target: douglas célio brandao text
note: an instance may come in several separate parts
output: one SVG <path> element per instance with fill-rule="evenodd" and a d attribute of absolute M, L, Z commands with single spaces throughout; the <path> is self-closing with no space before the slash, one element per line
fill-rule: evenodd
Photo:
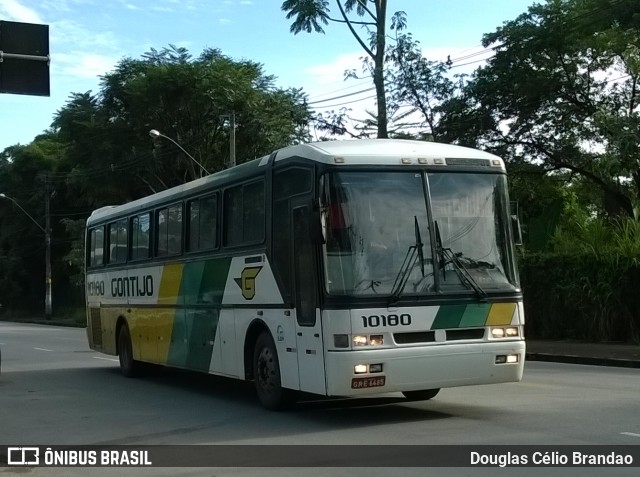
<path fill-rule="evenodd" d="M 631 466 L 635 463 L 632 455 L 616 453 L 617 452 L 595 453 L 587 453 L 579 451 L 574 451 L 566 453 L 554 451 L 539 451 L 523 453 L 506 452 L 502 454 L 500 453 L 485 453 L 474 451 L 470 453 L 470 464 L 474 466 L 495 466 L 499 467 L 518 466 Z"/>

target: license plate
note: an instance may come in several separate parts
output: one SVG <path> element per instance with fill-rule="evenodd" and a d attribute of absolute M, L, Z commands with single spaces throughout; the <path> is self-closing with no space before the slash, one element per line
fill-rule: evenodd
<path fill-rule="evenodd" d="M 353 389 L 363 389 L 367 388 L 380 387 L 385 385 L 385 376 L 379 376 L 377 377 L 372 377 L 352 378 L 351 387 Z"/>

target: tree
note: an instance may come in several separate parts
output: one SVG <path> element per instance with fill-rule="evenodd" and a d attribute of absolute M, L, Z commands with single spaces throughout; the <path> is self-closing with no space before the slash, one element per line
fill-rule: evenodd
<path fill-rule="evenodd" d="M 296 35 L 302 31 L 324 33 L 323 25 L 328 25 L 329 21 L 346 25 L 351 33 L 373 64 L 368 66 L 372 76 L 376 91 L 377 111 L 376 122 L 378 138 L 388 138 L 388 131 L 387 104 L 384 72 L 386 41 L 386 26 L 387 0 L 335 0 L 340 16 L 336 18 L 331 16 L 328 0 L 285 0 L 282 5 L 282 10 L 287 12 L 286 19 L 294 19 L 289 30 Z M 405 23 L 405 17 L 403 12 L 396 12 L 393 17 L 392 28 L 402 28 Z M 356 26 L 364 27 L 365 35 L 359 34 L 356 30 Z M 364 17 L 363 21 L 355 19 Z"/>
<path fill-rule="evenodd" d="M 459 136 L 499 151 L 508 158 L 516 158 L 540 165 L 546 172 L 565 171 L 586 179 L 601 192 L 607 215 L 632 214 L 633 205 L 640 195 L 640 171 L 637 154 L 640 144 L 640 95 L 638 85 L 640 75 L 640 4 L 632 0 L 548 0 L 546 4 L 534 4 L 528 11 L 483 38 L 483 45 L 496 51 L 486 66 L 479 68 L 464 90 L 464 103 L 450 104 L 452 114 L 445 126 L 450 136 Z"/>
<path fill-rule="evenodd" d="M 302 90 L 276 88 L 273 76 L 267 75 L 260 64 L 248 60 L 236 61 L 215 50 L 206 50 L 195 59 L 185 49 L 170 47 L 158 51 L 153 49 L 138 59 L 126 58 L 119 62 L 115 70 L 103 77 L 99 93 L 74 93 L 56 114 L 51 128 L 27 146 L 15 145 L 0 152 L 0 191 L 18 202 L 44 227 L 44 193 L 56 192 L 51 204 L 54 311 L 62 305 L 76 305 L 81 299 L 84 218 L 95 208 L 123 203 L 198 177 L 202 172 L 183 152 L 168 141 L 153 142 L 149 136 L 149 129 L 157 129 L 175 140 L 213 172 L 228 166 L 230 127 L 219 117 L 235 110 L 238 163 L 260 157 L 282 147 L 307 140 L 307 122 L 310 117 Z M 4 309 L 39 310 L 44 296 L 44 238 L 41 229 L 9 200 L 0 199 L 0 301 Z"/>
<path fill-rule="evenodd" d="M 460 89 L 461 83 L 457 83 L 448 76 L 449 67 L 446 63 L 429 60 L 423 56 L 419 42 L 414 40 L 411 34 L 396 32 L 395 43 L 388 48 L 387 84 L 390 88 L 389 112 L 390 122 L 394 127 L 393 135 L 425 139 L 433 141 L 444 141 L 445 133 L 440 123 L 445 119 L 443 105 L 455 99 Z"/>
<path fill-rule="evenodd" d="M 90 187 L 93 206 L 123 202 L 197 178 L 202 174 L 201 169 L 177 147 L 164 139 L 153 144 L 148 134 L 151 129 L 156 129 L 177 142 L 211 172 L 223 169 L 228 165 L 230 130 L 221 117 L 235 111 L 236 123 L 236 151 L 240 162 L 267 154 L 275 149 L 306 140 L 307 132 L 305 128 L 309 115 L 302 90 L 275 88 L 274 77 L 265 74 L 261 65 L 248 60 L 236 61 L 223 55 L 219 50 L 207 49 L 195 60 L 185 48 L 170 47 L 159 51 L 152 49 L 140 59 L 124 58 L 114 70 L 102 78 L 100 91 L 96 96 L 89 93 L 74 95 L 66 107 L 59 111 L 53 125 L 55 130 L 70 146 L 69 154 L 73 159 L 77 187 L 83 191 Z M 97 185 L 93 179 L 97 174 L 103 179 Z"/>

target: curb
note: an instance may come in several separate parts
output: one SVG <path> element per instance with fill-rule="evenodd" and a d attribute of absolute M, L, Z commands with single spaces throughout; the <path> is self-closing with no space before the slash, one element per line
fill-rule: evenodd
<path fill-rule="evenodd" d="M 635 368 L 640 368 L 640 361 L 615 358 L 591 357 L 572 355 L 560 355 L 545 353 L 526 353 L 525 358 L 527 360 L 533 361 L 554 362 L 573 364 L 577 364 L 614 367 Z"/>

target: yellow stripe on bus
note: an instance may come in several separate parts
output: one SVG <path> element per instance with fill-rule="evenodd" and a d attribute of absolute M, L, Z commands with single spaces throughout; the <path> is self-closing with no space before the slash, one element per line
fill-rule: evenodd
<path fill-rule="evenodd" d="M 177 312 L 177 308 L 163 308 L 157 310 L 155 318 L 156 326 L 155 332 L 157 337 L 157 361 L 163 364 L 167 364 L 172 332 Z M 158 305 L 176 305 L 178 301 L 183 272 L 183 264 L 172 264 L 170 265 L 165 265 L 163 269 L 160 286 L 158 294 Z"/>
<path fill-rule="evenodd" d="M 487 317 L 486 325 L 507 325 L 511 324 L 514 314 L 516 307 L 516 303 L 493 303 L 489 312 L 488 319 Z"/>
<path fill-rule="evenodd" d="M 175 305 L 178 299 L 182 277 L 183 271 L 183 264 L 173 264 L 169 265 L 165 265 L 163 269 L 159 291 L 158 298 L 158 305 Z"/>

